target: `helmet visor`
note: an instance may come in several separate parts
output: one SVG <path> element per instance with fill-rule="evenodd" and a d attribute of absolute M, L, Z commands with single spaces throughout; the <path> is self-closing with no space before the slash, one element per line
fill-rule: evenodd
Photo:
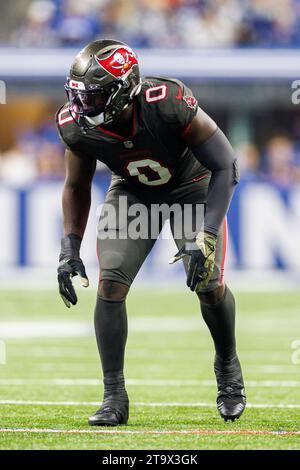
<path fill-rule="evenodd" d="M 89 91 L 75 90 L 69 87 L 66 87 L 70 103 L 75 112 L 77 111 L 80 114 L 88 116 L 94 116 L 104 112 L 108 104 L 109 104 L 112 93 L 104 90 L 103 89 L 95 91 Z"/>
<path fill-rule="evenodd" d="M 88 93 L 90 92 L 85 93 L 79 92 L 77 95 L 77 102 L 79 106 L 82 110 L 84 114 L 92 116 L 100 113 L 104 111 L 107 104 L 109 100 L 110 96 L 108 93 L 103 92 L 93 93 Z"/>

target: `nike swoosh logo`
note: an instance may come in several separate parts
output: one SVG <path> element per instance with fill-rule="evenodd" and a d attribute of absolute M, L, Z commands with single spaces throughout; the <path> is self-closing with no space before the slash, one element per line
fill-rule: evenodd
<path fill-rule="evenodd" d="M 182 99 L 182 90 L 180 86 L 178 92 L 178 93 L 176 97 L 175 98 L 175 99 L 180 100 Z"/>

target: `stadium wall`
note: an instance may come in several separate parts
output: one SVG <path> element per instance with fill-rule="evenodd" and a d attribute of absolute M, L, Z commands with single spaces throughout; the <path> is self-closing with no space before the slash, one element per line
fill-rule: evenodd
<path fill-rule="evenodd" d="M 294 49 L 212 49 L 195 50 L 175 49 L 136 49 L 143 75 L 156 75 L 180 77 L 184 79 L 217 79 L 226 80 L 230 79 L 249 80 L 266 78 L 273 79 L 296 79 L 300 77 L 300 66 L 298 50 Z M 28 48 L 0 47 L 1 79 L 15 79 L 21 82 L 30 79 L 43 78 L 44 80 L 64 78 L 68 72 L 75 55 L 78 53 L 78 49 L 70 48 L 51 49 L 43 48 Z"/>
<path fill-rule="evenodd" d="M 227 258 L 227 267 L 231 270 L 259 272 L 260 274 L 272 270 L 278 270 L 287 277 L 300 278 L 300 251 L 298 247 L 300 236 L 300 188 L 283 192 L 273 184 L 242 180 L 235 194 L 228 217 L 229 224 L 229 238 Z M 0 262 L 1 268 L 0 281 L 5 278 L 6 269 L 24 270 L 29 269 L 44 270 L 53 275 L 57 264 L 62 226 L 60 196 L 63 182 L 42 182 L 31 186 L 23 188 L 0 187 L 0 217 L 2 227 L 0 233 Z M 183 276 L 182 268 L 179 264 L 169 267 L 168 260 L 176 249 L 167 227 L 165 227 L 162 237 L 150 254 L 139 277 L 145 281 L 153 279 L 160 280 L 167 279 L 171 284 Z M 96 247 L 96 233 L 97 221 L 109 182 L 108 175 L 93 187 L 93 203 L 82 251 L 82 255 L 88 267 L 93 269 L 97 267 Z"/>

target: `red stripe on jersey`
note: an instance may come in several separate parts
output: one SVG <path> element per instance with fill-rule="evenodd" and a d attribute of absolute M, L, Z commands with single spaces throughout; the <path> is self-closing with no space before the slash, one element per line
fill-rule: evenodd
<path fill-rule="evenodd" d="M 101 271 L 100 262 L 100 251 L 99 246 L 97 243 L 96 250 L 96 255 L 98 259 L 99 267 L 98 284 L 98 288 L 100 291 L 100 285 L 102 281 Z"/>
<path fill-rule="evenodd" d="M 223 225 L 223 243 L 222 258 L 221 262 L 220 279 L 220 285 L 222 286 L 224 283 L 224 272 L 226 256 L 227 248 L 228 229 L 227 226 L 227 217 L 225 217 Z"/>
<path fill-rule="evenodd" d="M 208 173 L 205 174 L 201 176 L 196 177 L 192 179 L 192 182 L 196 182 L 200 181 L 205 178 L 208 177 Z"/>

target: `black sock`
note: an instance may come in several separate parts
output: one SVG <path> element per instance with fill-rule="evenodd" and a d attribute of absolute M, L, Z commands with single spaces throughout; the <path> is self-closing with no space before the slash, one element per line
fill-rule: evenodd
<path fill-rule="evenodd" d="M 207 304 L 200 301 L 202 316 L 208 327 L 212 336 L 214 342 L 216 353 L 216 359 L 220 361 L 230 361 L 235 357 L 236 353 L 235 328 L 235 301 L 233 295 L 228 287 L 226 285 L 223 297 L 215 304 Z"/>
<path fill-rule="evenodd" d="M 97 343 L 102 365 L 104 388 L 104 398 L 114 395 L 118 396 L 123 395 L 127 397 L 123 372 L 124 362 L 125 348 L 127 337 L 127 317 L 125 300 L 108 300 L 98 296 L 95 311 L 94 320 Z"/>

